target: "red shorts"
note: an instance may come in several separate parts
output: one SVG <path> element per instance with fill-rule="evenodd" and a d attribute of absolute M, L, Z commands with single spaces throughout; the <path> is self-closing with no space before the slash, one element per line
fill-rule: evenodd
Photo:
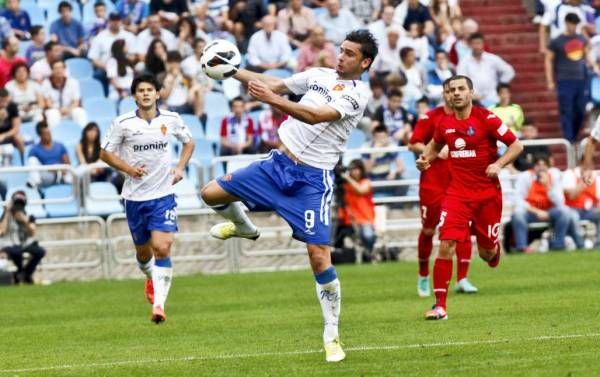
<path fill-rule="evenodd" d="M 441 215 L 443 200 L 444 202 L 445 193 L 426 191 L 428 192 L 420 192 L 420 206 L 422 226 L 425 229 L 432 229 L 436 228 L 440 220 L 440 215 Z"/>
<path fill-rule="evenodd" d="M 502 195 L 500 193 L 492 197 L 484 200 L 472 201 L 466 201 L 454 196 L 447 196 L 443 202 L 440 223 L 440 240 L 451 240 L 461 242 L 469 239 L 471 232 L 477 237 L 477 244 L 486 249 L 494 249 L 498 241 L 502 211 Z"/>

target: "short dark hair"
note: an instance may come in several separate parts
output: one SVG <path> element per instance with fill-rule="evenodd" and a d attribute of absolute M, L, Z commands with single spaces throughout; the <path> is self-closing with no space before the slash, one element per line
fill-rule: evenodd
<path fill-rule="evenodd" d="M 410 52 L 411 52 L 415 50 L 411 47 L 403 47 L 400 51 L 400 56 L 401 60 L 403 60 L 407 57 Z"/>
<path fill-rule="evenodd" d="M 29 32 L 32 38 L 33 37 L 34 37 L 40 33 L 44 28 L 42 25 L 34 25 L 30 28 Z"/>
<path fill-rule="evenodd" d="M 349 32 L 344 39 L 351 42 L 357 43 L 361 45 L 360 51 L 364 58 L 372 59 L 370 65 L 364 70 L 368 70 L 377 55 L 378 51 L 378 44 L 375 38 L 370 31 L 364 29 L 360 29 Z"/>
<path fill-rule="evenodd" d="M 97 0 L 94 4 L 94 8 L 101 6 L 102 6 L 106 7 L 106 3 L 102 0 Z"/>
<path fill-rule="evenodd" d="M 444 82 L 444 87 L 448 86 L 452 81 L 456 81 L 458 80 L 465 79 L 470 90 L 471 89 L 472 91 L 473 87 L 473 83 L 471 79 L 467 76 L 463 75 L 454 75 L 445 81 Z"/>
<path fill-rule="evenodd" d="M 199 43 L 204 43 L 206 42 L 205 39 L 204 39 L 200 37 L 195 37 L 193 40 L 192 44 L 192 48 L 194 48 L 194 50 Z"/>
<path fill-rule="evenodd" d="M 58 43 L 54 41 L 48 41 L 44 46 L 44 50 L 46 53 L 52 50 Z"/>
<path fill-rule="evenodd" d="M 178 63 L 182 61 L 182 57 L 179 51 L 175 50 L 172 50 L 167 52 L 167 62 L 178 62 Z"/>
<path fill-rule="evenodd" d="M 476 39 L 479 39 L 484 40 L 484 35 L 482 33 L 478 32 L 473 32 L 468 38 L 468 42 L 470 42 Z"/>
<path fill-rule="evenodd" d="M 551 166 L 550 157 L 547 153 L 543 152 L 537 152 L 539 153 L 535 153 L 533 157 L 533 165 L 536 165 L 538 162 L 543 161 L 547 164 L 546 165 L 550 167 Z"/>
<path fill-rule="evenodd" d="M 245 103 L 245 101 L 243 97 L 241 96 L 237 96 L 235 97 L 229 101 L 229 105 L 231 109 L 233 105 L 236 102 L 240 102 Z"/>
<path fill-rule="evenodd" d="M 134 95 L 136 91 L 138 86 L 142 83 L 147 83 L 153 86 L 157 92 L 161 90 L 161 85 L 154 75 L 144 74 L 134 78 L 132 82 L 130 90 L 131 90 L 131 94 Z"/>
<path fill-rule="evenodd" d="M 389 133 L 389 132 L 386 126 L 381 124 L 373 128 L 372 132 L 373 134 L 378 133 Z"/>
<path fill-rule="evenodd" d="M 16 71 L 21 68 L 25 68 L 29 75 L 30 69 L 27 63 L 25 62 L 17 62 L 12 68 L 10 73 L 12 78 L 14 78 Z"/>
<path fill-rule="evenodd" d="M 45 120 L 44 122 L 43 120 L 36 124 L 36 134 L 39 136 L 41 136 L 41 131 L 46 128 L 48 128 L 48 125 Z"/>
<path fill-rule="evenodd" d="M 0 98 L 4 98 L 9 96 L 9 93 L 7 89 L 5 88 L 0 88 Z"/>
<path fill-rule="evenodd" d="M 389 98 L 387 99 L 394 97 L 403 97 L 403 95 L 401 91 L 396 89 L 392 89 L 389 93 L 387 97 Z"/>
<path fill-rule="evenodd" d="M 61 1 L 58 6 L 58 8 L 57 8 L 59 13 L 61 12 L 63 8 L 67 8 L 72 11 L 73 7 L 72 6 L 69 2 L 65 1 Z"/>
<path fill-rule="evenodd" d="M 565 17 L 564 19 L 566 23 L 568 23 L 575 24 L 575 25 L 579 24 L 581 20 L 579 16 L 575 13 L 568 13 Z"/>
<path fill-rule="evenodd" d="M 423 96 L 417 100 L 415 104 L 424 103 L 429 105 L 429 99 L 425 96 Z"/>
<path fill-rule="evenodd" d="M 496 89 L 498 94 L 502 89 L 508 89 L 510 92 L 511 88 L 510 84 L 506 83 L 499 83 Z"/>

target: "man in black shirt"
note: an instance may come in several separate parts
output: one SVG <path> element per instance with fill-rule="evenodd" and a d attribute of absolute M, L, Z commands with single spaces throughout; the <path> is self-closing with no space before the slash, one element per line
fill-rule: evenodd
<path fill-rule="evenodd" d="M 22 164 L 24 160 L 24 153 L 25 145 L 20 133 L 20 129 L 21 121 L 19 115 L 18 108 L 16 104 L 10 101 L 9 94 L 7 90 L 1 87 L 0 92 L 0 145 L 11 144 L 19 150 Z"/>

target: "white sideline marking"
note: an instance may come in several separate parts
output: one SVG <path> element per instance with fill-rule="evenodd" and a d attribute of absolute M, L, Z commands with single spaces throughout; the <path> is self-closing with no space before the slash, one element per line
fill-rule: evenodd
<path fill-rule="evenodd" d="M 103 362 L 79 364 L 68 364 L 40 367 L 16 369 L 10 369 L 0 370 L 0 373 L 20 373 L 72 369 L 81 369 L 153 363 L 170 363 L 196 361 L 205 361 L 252 358 L 275 356 L 282 356 L 305 355 L 309 354 L 322 353 L 323 349 L 315 349 L 311 350 L 305 350 L 282 352 L 268 352 L 212 355 L 206 356 L 194 356 L 163 358 L 157 359 L 111 361 Z M 590 333 L 588 334 L 575 334 L 542 336 L 527 338 L 484 340 L 429 343 L 419 344 L 392 345 L 370 346 L 358 346 L 345 348 L 345 352 L 360 352 L 381 350 L 382 351 L 422 348 L 435 348 L 451 346 L 480 345 L 521 342 L 534 341 L 542 341 L 584 338 L 600 337 L 600 333 Z"/>

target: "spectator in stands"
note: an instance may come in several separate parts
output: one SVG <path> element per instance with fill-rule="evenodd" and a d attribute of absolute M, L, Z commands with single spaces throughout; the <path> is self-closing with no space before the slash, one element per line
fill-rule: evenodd
<path fill-rule="evenodd" d="M 254 131 L 253 119 L 245 112 L 245 103 L 242 97 L 236 97 L 230 101 L 231 114 L 222 119 L 220 135 L 221 137 L 220 156 L 226 156 L 242 154 L 249 154 L 253 153 Z"/>
<path fill-rule="evenodd" d="M 577 33 L 576 29 L 580 18 L 574 13 L 568 13 L 565 18 L 566 31 L 556 38 L 552 39 L 546 51 L 545 70 L 548 90 L 557 90 L 559 106 L 560 122 L 564 138 L 572 142 L 576 140 L 583 123 L 585 115 L 586 97 L 587 86 L 588 86 L 586 61 L 593 65 L 587 39 L 582 35 Z"/>
<path fill-rule="evenodd" d="M 63 119 L 71 119 L 83 127 L 87 124 L 87 115 L 84 110 L 80 106 L 81 100 L 79 82 L 75 79 L 67 76 L 65 63 L 61 59 L 51 63 L 52 75 L 42 83 L 42 88 L 45 98 L 45 115 L 48 125 L 52 128 L 58 124 Z"/>
<path fill-rule="evenodd" d="M 402 33 L 401 31 L 400 33 L 401 27 L 397 26 L 390 26 L 387 31 L 386 39 L 381 42 L 378 47 L 379 51 L 375 58 L 371 68 L 371 72 L 381 79 L 383 78 L 392 72 L 398 72 L 402 66 L 400 55 L 401 44 L 398 42 Z"/>
<path fill-rule="evenodd" d="M 61 59 L 62 54 L 62 50 L 61 46 L 57 43 L 53 41 L 49 41 L 44 45 L 45 57 L 35 62 L 31 67 L 31 78 L 41 84 L 45 79 L 49 78 L 52 72 L 50 65 L 54 62 Z"/>
<path fill-rule="evenodd" d="M 261 27 L 261 20 L 268 14 L 264 2 L 261 0 L 230 0 L 229 20 L 233 23 L 233 33 L 242 51 L 246 51 L 247 43 L 253 34 Z"/>
<path fill-rule="evenodd" d="M 366 110 L 364 114 L 373 120 L 379 107 L 386 108 L 388 104 L 387 98 L 382 81 L 376 78 L 370 79 L 369 85 L 371 90 L 371 94 L 368 101 Z"/>
<path fill-rule="evenodd" d="M 36 125 L 36 131 L 39 138 L 39 143 L 34 145 L 28 154 L 27 166 L 34 166 L 60 164 L 70 165 L 70 161 L 66 147 L 62 143 L 54 141 L 49 127 L 46 122 L 42 121 Z M 32 171 L 29 176 L 28 182 L 28 186 L 35 187 L 46 187 L 54 184 L 67 183 L 72 183 L 72 177 L 68 172 L 60 171 Z"/>
<path fill-rule="evenodd" d="M 582 178 L 582 168 L 578 166 L 572 169 L 565 170 L 562 175 L 562 183 L 565 195 L 565 202 L 568 207 L 571 208 L 575 215 L 575 223 L 578 224 L 580 220 L 587 220 L 595 224 L 596 232 L 596 239 L 593 244 L 594 249 L 600 247 L 600 183 L 593 174 L 591 184 L 586 184 Z M 587 139 L 584 139 L 583 146 L 579 150 L 583 150 Z"/>
<path fill-rule="evenodd" d="M 343 203 L 340 207 L 339 216 L 340 222 L 344 226 L 353 228 L 358 234 L 367 254 L 367 259 L 371 260 L 374 247 L 376 242 L 375 223 L 375 206 L 373 200 L 373 190 L 363 161 L 359 159 L 351 160 L 347 171 L 341 174 L 343 181 Z"/>
<path fill-rule="evenodd" d="M 416 101 L 424 96 L 425 96 L 425 73 L 421 65 L 418 64 L 414 49 L 410 47 L 404 47 L 400 50 L 401 68 L 405 76 L 407 81 L 403 91 L 404 94 L 403 99 L 403 105 L 409 110 L 414 112 Z"/>
<path fill-rule="evenodd" d="M 369 179 L 373 181 L 392 180 L 401 179 L 405 169 L 403 162 L 398 157 L 398 152 L 377 152 L 363 155 L 363 158 Z M 397 146 L 397 142 L 391 138 L 387 128 L 383 125 L 377 125 L 372 132 L 372 141 L 365 146 L 369 148 L 387 148 Z M 407 191 L 407 186 L 402 186 L 398 187 L 389 187 L 379 188 L 375 190 L 376 195 L 404 195 Z"/>
<path fill-rule="evenodd" d="M 328 11 L 318 15 L 318 22 L 325 30 L 326 39 L 338 47 L 343 42 L 347 33 L 361 27 L 360 23 L 352 13 L 347 8 L 340 8 L 340 0 L 326 0 L 325 6 Z"/>
<path fill-rule="evenodd" d="M 106 64 L 106 74 L 109 81 L 109 98 L 116 100 L 119 100 L 130 95 L 130 89 L 134 76 L 133 68 L 127 56 L 127 45 L 124 39 L 116 39 L 111 46 L 111 57 Z"/>
<path fill-rule="evenodd" d="M 420 3 L 419 0 L 405 0 L 397 7 L 394 16 L 394 22 L 403 26 L 407 30 L 409 30 L 411 23 L 418 23 L 426 36 L 433 36 L 435 27 L 428 7 Z"/>
<path fill-rule="evenodd" d="M 490 111 L 497 115 L 505 124 L 509 126 L 514 133 L 521 136 L 521 130 L 524 120 L 524 114 L 522 108 L 517 104 L 512 103 L 511 98 L 511 88 L 509 84 L 505 83 L 500 83 L 497 88 L 497 93 L 500 101 L 494 106 L 490 107 Z"/>
<path fill-rule="evenodd" d="M 154 39 L 151 43 L 145 55 L 144 66 L 144 72 L 155 76 L 162 80 L 166 72 L 167 47 L 163 41 L 159 39 Z"/>
<path fill-rule="evenodd" d="M 469 36 L 479 31 L 478 30 L 479 26 L 477 22 L 471 18 L 462 19 L 464 18 L 458 16 L 452 23 L 453 32 L 456 40 L 452 45 L 449 51 L 449 59 L 453 65 L 457 65 L 465 57 L 471 55 L 471 49 L 468 40 Z M 484 50 L 489 52 L 488 48 L 484 45 Z"/>
<path fill-rule="evenodd" d="M 412 22 L 409 26 L 407 34 L 405 36 L 401 41 L 401 47 L 409 47 L 413 49 L 417 58 L 421 64 L 425 64 L 429 59 L 429 43 L 427 37 L 422 34 L 422 24 Z"/>
<path fill-rule="evenodd" d="M 147 2 L 142 0 L 118 0 L 117 2 L 116 9 L 123 21 L 126 30 L 136 34 L 141 30 L 145 29 L 147 24 L 147 19 L 149 15 L 149 6 Z"/>
<path fill-rule="evenodd" d="M 168 28 L 173 28 L 177 24 L 181 17 L 189 17 L 189 12 L 187 0 L 150 0 L 150 14 L 157 14 L 160 18 L 162 24 Z"/>
<path fill-rule="evenodd" d="M 9 92 L 4 88 L 0 88 L 0 146 L 8 145 L 10 144 L 19 150 L 22 162 L 24 158 L 25 145 L 22 136 L 19 131 L 20 131 L 21 122 L 17 105 L 10 100 Z"/>
<path fill-rule="evenodd" d="M 50 30 L 50 39 L 58 43 L 63 48 L 63 58 L 83 56 L 86 48 L 85 41 L 85 32 L 81 23 L 75 19 L 74 19 L 72 14 L 73 10 L 72 4 L 66 1 L 61 1 L 58 6 L 58 11 L 60 14 L 60 18 L 51 23 Z"/>
<path fill-rule="evenodd" d="M 20 190 L 13 193 L 9 201 L 4 206 L 3 214 L 0 219 L 0 243 L 3 245 L 0 251 L 7 254 L 9 259 L 14 263 L 17 269 L 13 277 L 15 284 L 23 283 L 28 284 L 34 284 L 33 275 L 38 265 L 45 255 L 45 251 L 35 239 L 36 228 L 35 223 L 35 217 L 32 215 L 27 215 L 26 209 L 27 197 L 24 191 Z M 29 253 L 29 259 L 24 266 L 24 253 Z"/>
<path fill-rule="evenodd" d="M 318 67 L 334 68 L 337 60 L 335 46 L 330 42 L 325 39 L 325 34 L 324 29 L 320 26 L 316 26 L 310 30 L 310 35 L 306 42 L 303 43 L 298 54 L 298 59 L 297 72 L 302 72 L 309 68 Z"/>
<path fill-rule="evenodd" d="M 2 46 L 3 50 L 0 54 L 0 88 L 5 86 L 5 84 L 9 81 L 11 77 L 11 73 L 14 66 L 19 63 L 27 63 L 26 58 L 17 55 L 19 51 L 19 41 L 17 37 L 12 36 L 2 41 Z"/>
<path fill-rule="evenodd" d="M 94 4 L 94 18 L 92 22 L 87 31 L 88 35 L 88 39 L 96 36 L 100 33 L 105 30 L 108 24 L 109 16 L 108 16 L 105 2 L 102 0 L 97 0 Z"/>
<path fill-rule="evenodd" d="M 0 14 L 3 17 L 8 20 L 14 33 L 19 39 L 23 40 L 27 40 L 31 37 L 29 33 L 31 26 L 31 21 L 28 12 L 20 8 L 20 0 L 6 0 L 5 5 L 6 8 Z"/>
<path fill-rule="evenodd" d="M 192 81 L 192 85 L 199 85 L 202 90 L 206 93 L 212 89 L 212 82 L 201 68 L 200 63 L 204 48 L 206 44 L 205 40 L 201 38 L 195 38 L 192 45 L 194 53 L 185 59 L 181 64 L 182 71 L 185 76 Z"/>
<path fill-rule="evenodd" d="M 140 32 L 137 36 L 136 46 L 137 46 L 136 52 L 138 55 L 138 60 L 143 62 L 145 56 L 149 50 L 149 48 L 155 39 L 161 40 L 166 47 L 164 52 L 171 50 L 176 49 L 177 43 L 175 35 L 170 31 L 161 27 L 160 18 L 157 14 L 148 16 L 148 28 Z"/>
<path fill-rule="evenodd" d="M 95 163 L 100 161 L 100 143 L 101 139 L 99 126 L 94 122 L 90 122 L 83 128 L 80 141 L 75 147 L 75 150 L 79 165 L 83 166 Z M 90 169 L 90 177 L 92 182 L 107 181 L 110 176 L 110 169 L 106 168 L 98 168 Z"/>
<path fill-rule="evenodd" d="M 368 25 L 372 21 L 377 18 L 379 12 L 382 5 L 382 0 L 341 0 L 341 7 L 349 10 L 358 20 L 362 25 Z"/>
<path fill-rule="evenodd" d="M 193 114 L 201 118 L 204 106 L 204 91 L 197 85 L 194 86 L 190 85 L 190 81 L 185 78 L 182 72 L 181 67 L 182 57 L 178 51 L 168 51 L 167 56 L 166 76 L 163 81 L 163 87 L 161 90 L 161 97 L 168 110 L 180 113 L 189 114 Z"/>
<path fill-rule="evenodd" d="M 291 57 L 291 48 L 286 35 L 275 29 L 275 25 L 276 19 L 272 16 L 265 16 L 262 20 L 262 29 L 253 34 L 249 41 L 248 50 L 248 69 L 259 72 L 263 72 L 270 69 L 276 69 L 283 68 L 287 66 Z"/>
<path fill-rule="evenodd" d="M 503 83 L 508 83 L 514 78 L 515 74 L 513 67 L 497 55 L 484 51 L 484 36 L 480 33 L 474 33 L 469 36 L 469 45 L 471 49 L 471 55 L 465 57 L 459 63 L 457 69 L 457 73 L 470 77 L 474 84 L 474 99 L 484 106 L 490 106 L 498 102 L 498 95 L 496 91 L 498 84 Z"/>
<path fill-rule="evenodd" d="M 524 142 L 524 148 L 522 152 L 513 163 L 514 169 L 510 169 L 514 172 L 525 171 L 531 169 L 534 164 L 534 158 L 537 156 L 545 156 L 549 157 L 551 164 L 552 162 L 550 151 L 548 145 L 528 145 Z M 538 139 L 538 131 L 531 119 L 525 118 L 521 131 L 522 134 L 520 138 L 523 141 Z"/>
<path fill-rule="evenodd" d="M 567 26 L 565 20 L 566 15 L 570 13 L 575 14 L 578 18 L 575 28 L 577 34 L 581 34 L 588 38 L 595 34 L 595 11 L 591 6 L 584 4 L 582 0 L 565 0 L 552 7 L 548 7 L 543 16 L 539 26 L 539 30 L 540 52 L 545 53 L 547 49 L 548 41 L 548 32 L 551 41 L 567 31 Z"/>
<path fill-rule="evenodd" d="M 393 89 L 388 95 L 387 106 L 380 106 L 375 113 L 372 129 L 374 130 L 381 126 L 385 127 L 392 139 L 398 144 L 406 144 L 410 137 L 412 130 L 412 125 L 414 122 L 414 116 L 402 107 L 402 92 Z M 383 139 L 383 135 L 379 136 Z"/>
<path fill-rule="evenodd" d="M 399 37 L 403 37 L 406 31 L 400 25 L 393 23 L 393 19 L 394 13 L 395 8 L 389 4 L 382 7 L 380 18 L 375 21 L 369 24 L 368 28 L 371 32 L 380 46 L 383 44 L 387 37 L 389 27 L 394 26 L 398 26 L 397 30 L 401 33 Z"/>
<path fill-rule="evenodd" d="M 431 0 L 429 8 L 431 17 L 435 24 L 438 29 L 447 29 L 451 27 L 451 21 L 453 18 L 461 16 L 462 14 L 460 7 L 457 0 L 453 2 L 446 0 Z"/>
<path fill-rule="evenodd" d="M 114 42 L 118 39 L 124 40 L 127 47 L 127 52 L 131 48 L 135 47 L 136 39 L 135 35 L 127 31 L 121 27 L 121 23 L 120 16 L 116 13 L 110 13 L 108 20 L 108 27 L 91 40 L 90 48 L 87 56 L 91 60 L 94 67 L 94 78 L 98 79 L 103 85 L 105 89 L 105 93 L 108 92 L 107 64 L 112 54 L 112 47 Z"/>
<path fill-rule="evenodd" d="M 397 91 L 402 93 L 403 89 L 407 82 L 406 75 L 401 71 L 397 73 L 390 73 L 384 80 L 384 84 L 385 92 L 389 95 L 393 91 Z"/>
<path fill-rule="evenodd" d="M 301 47 L 308 37 L 311 32 L 317 25 L 317 21 L 313 10 L 303 5 L 303 0 L 289 0 L 289 5 L 285 8 L 280 10 L 277 15 L 277 29 L 288 36 L 290 43 L 296 48 Z"/>
<path fill-rule="evenodd" d="M 44 99 L 41 86 L 36 82 L 30 79 L 29 74 L 29 68 L 26 63 L 18 63 L 13 68 L 12 75 L 13 79 L 6 84 L 5 88 L 9 93 L 12 100 L 18 107 L 18 112 L 22 122 L 27 122 L 34 121 L 36 122 L 41 120 L 43 116 Z"/>
<path fill-rule="evenodd" d="M 430 103 L 429 99 L 425 96 L 416 101 L 416 119 L 420 119 L 425 116 L 427 112 L 431 110 Z"/>
<path fill-rule="evenodd" d="M 516 203 L 511 222 L 516 247 L 519 251 L 526 252 L 534 251 L 528 245 L 528 224 L 534 222 L 544 222 L 549 221 L 553 227 L 554 235 L 549 244 L 550 249 L 559 250 L 566 249 L 565 238 L 568 233 L 575 242 L 578 248 L 583 248 L 583 241 L 574 223 L 575 218 L 565 205 L 565 199 L 559 170 L 551 167 L 550 162 L 547 156 L 535 156 L 533 168 L 519 174 L 515 186 Z"/>
<path fill-rule="evenodd" d="M 426 90 L 428 96 L 433 103 L 441 103 L 443 100 L 442 96 L 443 92 L 443 82 L 454 74 L 453 70 L 449 66 L 448 54 L 443 50 L 437 50 L 435 56 L 435 66 L 427 72 L 427 76 L 426 83 L 427 83 Z"/>
<path fill-rule="evenodd" d="M 188 16 L 189 17 L 180 17 L 178 22 L 176 26 L 176 30 L 178 31 L 177 35 L 176 50 L 180 53 L 183 58 L 187 57 L 193 54 L 193 41 L 196 36 L 196 30 L 197 30 L 195 22 L 193 18 Z"/>
<path fill-rule="evenodd" d="M 31 40 L 31 44 L 26 50 L 25 57 L 27 61 L 29 66 L 31 66 L 39 60 L 43 59 L 45 55 L 44 46 L 46 38 L 46 34 L 43 26 L 39 25 L 34 25 L 30 30 Z"/>
<path fill-rule="evenodd" d="M 259 149 L 260 153 L 267 153 L 273 149 L 278 149 L 281 145 L 278 133 L 279 128 L 284 121 L 288 118 L 288 115 L 273 107 L 269 107 L 268 109 L 262 111 L 259 116 L 258 125 L 258 133 L 260 137 L 260 145 Z"/>
<path fill-rule="evenodd" d="M 430 44 L 436 48 L 436 49 L 440 49 L 448 53 L 450 52 L 457 39 L 453 32 L 454 27 L 450 26 L 451 27 L 440 28 L 436 28 L 436 40 Z M 451 25 L 457 22 L 458 18 L 452 18 Z"/>

